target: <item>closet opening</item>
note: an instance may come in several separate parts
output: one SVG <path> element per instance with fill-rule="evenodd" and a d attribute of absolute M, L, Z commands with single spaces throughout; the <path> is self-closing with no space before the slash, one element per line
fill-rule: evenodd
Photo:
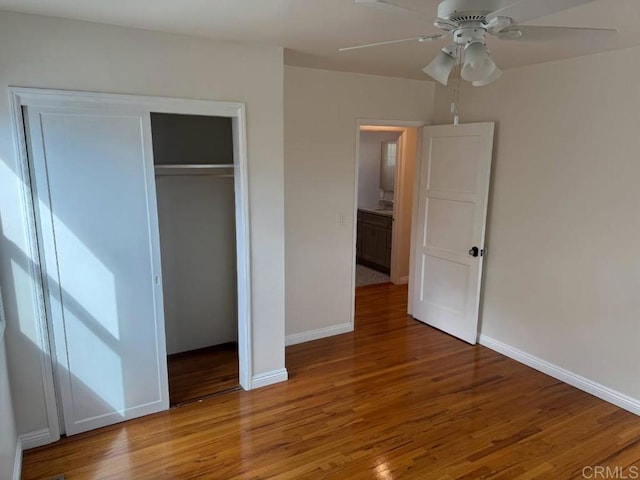
<path fill-rule="evenodd" d="M 223 117 L 151 112 L 151 124 L 160 243 L 170 405 L 174 406 L 239 389 L 236 225 L 234 171 L 234 146 L 232 118 Z"/>

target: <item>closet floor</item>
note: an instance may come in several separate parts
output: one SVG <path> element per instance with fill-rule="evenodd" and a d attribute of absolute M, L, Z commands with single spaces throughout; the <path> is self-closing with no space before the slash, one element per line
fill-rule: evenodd
<path fill-rule="evenodd" d="M 238 351 L 236 343 L 227 343 L 221 345 L 175 354 L 168 356 L 168 368 L 170 405 L 174 406 L 229 391 L 237 390 L 239 386 Z"/>

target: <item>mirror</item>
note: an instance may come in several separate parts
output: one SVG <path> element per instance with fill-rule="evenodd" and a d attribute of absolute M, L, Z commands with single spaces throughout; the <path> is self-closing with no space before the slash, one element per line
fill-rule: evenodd
<path fill-rule="evenodd" d="M 380 189 L 386 192 L 393 192 L 395 187 L 395 177 L 397 158 L 397 141 L 386 141 L 382 143 L 380 174 Z"/>

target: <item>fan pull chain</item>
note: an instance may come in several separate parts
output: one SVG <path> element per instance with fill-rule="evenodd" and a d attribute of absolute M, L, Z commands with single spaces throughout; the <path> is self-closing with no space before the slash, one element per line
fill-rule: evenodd
<path fill-rule="evenodd" d="M 456 56 L 457 62 L 452 72 L 449 83 L 450 87 L 451 107 L 451 113 L 453 116 L 453 124 L 458 126 L 459 122 L 459 111 L 458 109 L 460 93 L 460 85 L 461 51 L 459 45 L 456 48 Z"/>
<path fill-rule="evenodd" d="M 453 78 L 451 83 L 452 87 L 452 95 L 451 112 L 454 117 L 453 124 L 455 125 L 459 125 L 459 109 L 461 85 L 461 73 L 463 62 L 464 47 L 457 45 L 456 52 L 457 63 L 453 72 Z"/>

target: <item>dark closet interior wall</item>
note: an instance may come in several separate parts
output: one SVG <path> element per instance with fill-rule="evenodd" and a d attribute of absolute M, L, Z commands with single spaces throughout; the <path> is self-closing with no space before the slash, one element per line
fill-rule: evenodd
<path fill-rule="evenodd" d="M 224 343 L 237 341 L 237 300 L 234 178 L 211 175 L 195 175 L 185 170 L 185 174 L 156 176 L 156 184 L 161 246 L 166 338 L 168 355 Z M 226 118 L 160 114 L 152 114 L 152 126 L 154 157 L 157 165 L 176 164 L 233 164 L 233 154 L 231 120 Z"/>
<path fill-rule="evenodd" d="M 163 165 L 180 163 L 195 164 L 233 164 L 233 147 L 232 124 L 232 118 L 191 115 L 152 113 L 151 118 L 153 137 L 154 163 L 158 165 Z"/>

